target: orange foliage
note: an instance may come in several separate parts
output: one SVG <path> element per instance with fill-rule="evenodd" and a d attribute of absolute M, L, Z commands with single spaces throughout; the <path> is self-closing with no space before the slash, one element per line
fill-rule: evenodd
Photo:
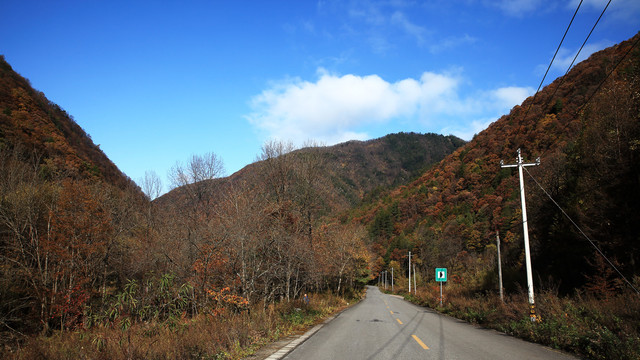
<path fill-rule="evenodd" d="M 101 284 L 106 265 L 105 261 L 107 253 L 106 244 L 112 232 L 109 213 L 102 207 L 102 201 L 86 183 L 66 180 L 62 185 L 55 207 L 50 210 L 51 223 L 50 236 L 43 243 L 43 252 L 51 254 L 48 260 L 51 264 L 51 281 L 46 284 L 46 290 L 50 297 L 50 318 L 60 322 L 60 326 L 71 325 L 77 322 L 82 313 L 83 307 L 92 292 Z"/>

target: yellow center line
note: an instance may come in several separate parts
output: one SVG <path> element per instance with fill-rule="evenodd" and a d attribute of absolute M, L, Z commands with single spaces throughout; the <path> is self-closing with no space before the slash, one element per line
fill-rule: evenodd
<path fill-rule="evenodd" d="M 417 343 L 424 349 L 426 350 L 430 349 L 415 335 L 412 335 L 412 336 Z"/>
<path fill-rule="evenodd" d="M 394 314 L 393 311 L 390 310 L 390 314 L 393 315 Z"/>
<path fill-rule="evenodd" d="M 399 320 L 401 319 L 397 319 L 396 317 L 397 322 L 401 325 L 404 324 Z"/>

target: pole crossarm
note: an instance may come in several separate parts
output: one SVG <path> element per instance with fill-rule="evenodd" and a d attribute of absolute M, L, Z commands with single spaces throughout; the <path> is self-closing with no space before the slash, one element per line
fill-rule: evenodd
<path fill-rule="evenodd" d="M 521 153 L 521 149 L 517 149 L 518 156 L 516 159 L 517 163 L 515 164 L 504 164 L 504 160 L 501 160 L 500 165 L 501 163 L 501 168 L 510 168 L 522 166 L 536 166 L 540 165 L 540 157 L 537 158 L 535 163 L 524 163 L 522 162 Z"/>

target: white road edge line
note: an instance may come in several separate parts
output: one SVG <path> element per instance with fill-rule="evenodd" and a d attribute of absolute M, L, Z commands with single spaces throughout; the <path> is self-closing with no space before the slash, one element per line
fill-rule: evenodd
<path fill-rule="evenodd" d="M 279 360 L 281 359 L 314 334 L 321 328 L 340 314 L 341 312 L 327 319 L 322 323 L 317 325 L 296 339 L 292 341 L 263 360 Z"/>

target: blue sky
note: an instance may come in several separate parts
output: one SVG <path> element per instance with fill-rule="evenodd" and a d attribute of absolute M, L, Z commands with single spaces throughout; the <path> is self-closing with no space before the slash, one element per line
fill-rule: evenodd
<path fill-rule="evenodd" d="M 401 131 L 453 134 L 468 140 L 535 91 L 579 1 L 524 0 L 346 1 L 98 1 L 92 0 L 64 1 L 2 0 L 0 4 L 0 52 L 18 73 L 29 79 L 33 86 L 70 113 L 118 167 L 137 182 L 148 171 L 154 171 L 165 181 L 170 167 L 194 154 L 215 153 L 224 160 L 227 176 L 255 160 L 266 140 L 281 139 L 299 145 L 310 139 L 329 145 L 352 139 L 366 140 Z M 640 28 L 640 0 L 613 0 L 580 58 L 634 36 Z M 545 84 L 563 74 L 607 2 L 603 0 L 584 1 Z"/>

